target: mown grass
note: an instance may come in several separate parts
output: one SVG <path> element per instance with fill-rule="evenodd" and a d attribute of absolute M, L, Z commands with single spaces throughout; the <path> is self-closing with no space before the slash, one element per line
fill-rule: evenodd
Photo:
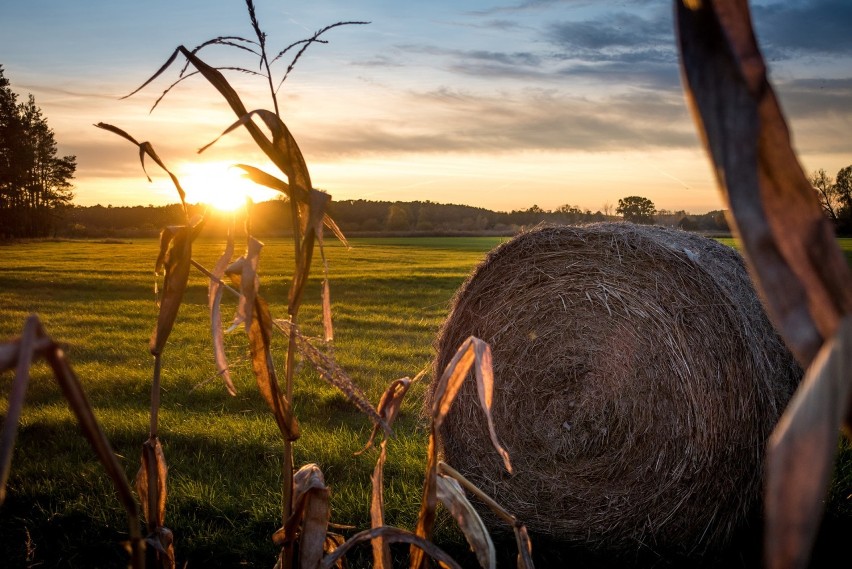
<path fill-rule="evenodd" d="M 269 412 L 255 389 L 243 333 L 225 336 L 238 395 L 230 398 L 214 374 L 206 301 L 206 279 L 194 272 L 164 357 L 160 434 L 170 469 L 166 526 L 175 531 L 178 565 L 271 567 L 277 551 L 269 537 L 280 524 L 280 437 Z M 68 345 L 69 356 L 130 479 L 138 469 L 140 446 L 147 436 L 150 381 L 153 363 L 146 346 L 157 315 L 153 292 L 154 239 L 125 244 L 32 242 L 2 248 L 4 261 L 0 267 L 0 336 L 17 336 L 27 314 L 38 312 L 49 334 Z M 389 238 L 355 240 L 351 252 L 334 242 L 326 248 L 332 285 L 336 358 L 375 403 L 390 380 L 415 374 L 431 362 L 433 338 L 446 314 L 451 297 L 472 268 L 501 238 Z M 126 522 L 112 489 L 44 365 L 38 365 L 30 385 L 9 485 L 10 495 L 0 511 L 0 558 L 11 568 L 41 563 L 46 567 L 120 567 L 123 557 L 119 542 L 126 537 Z M 370 423 L 305 365 L 297 376 L 295 407 L 304 434 L 295 446 L 296 464 L 318 462 L 332 490 L 333 522 L 368 527 L 370 477 L 376 454 L 353 455 L 368 438 Z M 396 427 L 385 472 L 387 523 L 409 528 L 415 524 L 423 479 L 427 436 L 419 417 L 424 384 L 411 391 Z M 284 318 L 293 247 L 288 240 L 268 240 L 261 256 L 261 293 L 270 301 L 273 315 Z M 828 509 L 831 519 L 852 521 L 852 449 L 846 444 L 840 457 Z M 301 320 L 306 335 L 320 335 L 319 284 L 323 265 L 316 263 Z M 224 245 L 218 240 L 201 240 L 195 248 L 194 258 L 210 268 Z M 440 524 L 437 541 L 462 557 L 466 548 L 450 523 Z M 0 411 L 4 412 L 13 375 L 0 375 Z M 276 338 L 279 367 L 285 344 L 280 336 Z M 852 263 L 851 238 L 840 243 Z M 226 315 L 234 308 L 234 299 L 227 299 Z"/>

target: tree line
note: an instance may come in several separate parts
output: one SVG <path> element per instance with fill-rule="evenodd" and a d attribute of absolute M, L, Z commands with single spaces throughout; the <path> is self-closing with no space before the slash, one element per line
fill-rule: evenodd
<path fill-rule="evenodd" d="M 71 181 L 76 169 L 76 156 L 57 156 L 58 149 L 53 130 L 48 126 L 46 118 L 30 94 L 25 102 L 18 101 L 0 64 L 0 238 L 48 236 L 55 232 L 59 224 L 58 216 L 65 206 L 71 203 L 73 196 Z"/>
<path fill-rule="evenodd" d="M 630 212 L 614 214 L 613 208 L 607 206 L 595 212 L 575 205 L 563 205 L 551 211 L 534 205 L 526 209 L 505 212 L 464 205 L 435 203 L 430 201 L 389 201 L 344 200 L 330 202 L 329 213 L 346 235 L 435 235 L 478 234 L 511 235 L 540 223 L 576 224 L 622 220 L 648 222 L 630 217 Z M 64 208 L 64 220 L 59 231 L 62 236 L 79 238 L 90 237 L 108 237 L 127 238 L 156 236 L 164 226 L 183 223 L 184 218 L 181 206 L 174 204 L 166 206 L 71 206 Z M 254 234 L 264 236 L 280 236 L 290 234 L 289 207 L 286 201 L 275 200 L 253 204 L 251 217 Z M 716 233 L 728 233 L 724 212 L 718 211 L 697 215 L 680 211 L 654 210 L 652 221 L 660 225 Z M 225 231 L 231 214 L 211 212 L 204 232 L 219 234 Z M 190 214 L 203 213 L 203 205 L 190 205 Z"/>

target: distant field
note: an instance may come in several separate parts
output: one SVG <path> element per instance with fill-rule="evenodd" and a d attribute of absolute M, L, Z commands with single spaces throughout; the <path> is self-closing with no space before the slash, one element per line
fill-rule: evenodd
<path fill-rule="evenodd" d="M 170 471 L 166 525 L 175 532 L 179 566 L 271 566 L 276 552 L 269 537 L 279 526 L 279 435 L 252 379 L 242 332 L 225 337 L 239 395 L 230 398 L 215 376 L 209 337 L 205 278 L 195 271 L 164 357 L 164 387 L 160 433 Z M 49 334 L 68 345 L 71 360 L 131 480 L 138 468 L 140 445 L 146 439 L 152 359 L 146 348 L 157 313 L 153 295 L 153 266 L 157 251 L 156 240 L 139 240 L 132 243 L 37 242 L 0 247 L 0 337 L 17 335 L 27 314 L 38 312 Z M 338 360 L 375 403 L 390 380 L 414 375 L 430 363 L 433 340 L 455 291 L 483 255 L 504 238 L 383 238 L 354 240 L 351 252 L 334 242 L 327 247 L 335 325 L 335 353 Z M 125 520 L 108 481 L 76 427 L 58 388 L 40 364 L 30 387 L 13 464 L 9 498 L 0 511 L 0 559 L 15 567 L 43 562 L 45 566 L 118 567 L 122 556 L 118 542 L 125 537 Z M 370 477 L 376 455 L 351 456 L 366 442 L 371 425 L 306 366 L 298 376 L 294 405 L 304 433 L 296 445 L 296 465 L 317 461 L 332 489 L 333 522 L 368 528 Z M 388 523 L 411 528 L 416 520 L 425 463 L 426 435 L 418 416 L 424 390 L 421 384 L 410 394 L 397 428 L 385 474 Z M 273 315 L 284 318 L 292 245 L 286 240 L 268 240 L 261 256 L 261 292 L 271 303 Z M 307 335 L 319 335 L 320 262 L 316 263 L 301 318 Z M 220 241 L 203 241 L 195 247 L 194 259 L 211 268 L 223 245 Z M 461 555 L 465 550 L 453 529 L 440 529 L 437 539 Z M 829 512 L 852 517 L 852 507 L 845 496 L 833 496 Z M 13 374 L 0 375 L 0 410 L 4 415 Z M 852 238 L 840 243 L 852 263 Z M 852 484 L 848 459 L 841 474 Z M 226 315 L 236 304 L 227 298 Z"/>

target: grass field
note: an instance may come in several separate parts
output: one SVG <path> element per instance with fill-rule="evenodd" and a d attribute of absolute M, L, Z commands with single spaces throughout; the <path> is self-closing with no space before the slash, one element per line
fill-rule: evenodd
<path fill-rule="evenodd" d="M 225 337 L 239 395 L 230 398 L 215 375 L 206 309 L 206 279 L 195 271 L 164 356 L 160 433 L 170 471 L 166 526 L 175 532 L 178 565 L 271 567 L 277 552 L 269 537 L 280 526 L 280 447 L 278 431 L 254 385 L 242 332 Z M 67 344 L 71 360 L 130 480 L 138 469 L 140 445 L 147 438 L 149 389 L 153 362 L 146 346 L 157 315 L 153 294 L 153 266 L 158 244 L 153 239 L 128 243 L 36 242 L 3 247 L 0 271 L 0 337 L 17 335 L 28 313 L 38 312 L 50 336 Z M 431 362 L 433 340 L 453 294 L 473 267 L 501 238 L 387 238 L 354 240 L 351 252 L 334 242 L 327 247 L 335 325 L 336 358 L 375 403 L 390 380 L 417 373 Z M 119 542 L 126 537 L 126 522 L 109 482 L 77 428 L 55 382 L 43 364 L 37 366 L 28 393 L 6 502 L 0 510 L 0 557 L 8 567 L 120 567 L 124 557 Z M 332 490 L 332 522 L 368 528 L 370 476 L 377 454 L 352 455 L 368 440 L 370 423 L 306 366 L 298 375 L 294 408 L 304 431 L 296 446 L 296 465 L 318 462 Z M 418 385 L 407 398 L 385 470 L 387 523 L 412 528 L 416 520 L 423 477 L 427 435 L 418 416 L 425 385 Z M 261 293 L 270 301 L 273 315 L 284 318 L 292 247 L 288 240 L 268 240 L 261 257 Z M 829 505 L 830 517 L 852 520 L 852 452 L 847 446 L 838 464 L 838 476 Z M 300 321 L 307 336 L 320 334 L 319 288 L 321 265 L 317 262 Z M 224 245 L 219 241 L 200 241 L 193 257 L 210 268 Z M 460 556 L 465 550 L 450 523 L 439 524 L 437 541 Z M 0 375 L 0 409 L 4 414 L 13 374 Z M 852 263 L 852 240 L 840 240 L 846 254 Z M 228 298 L 225 314 L 231 313 L 236 303 Z M 279 336 L 277 354 L 285 353 Z"/>

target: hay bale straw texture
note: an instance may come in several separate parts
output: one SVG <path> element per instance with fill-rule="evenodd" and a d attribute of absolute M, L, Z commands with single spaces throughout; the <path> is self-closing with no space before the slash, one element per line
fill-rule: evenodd
<path fill-rule="evenodd" d="M 713 240 L 681 231 L 619 223 L 535 228 L 494 249 L 459 289 L 437 341 L 434 377 L 438 377 L 463 339 L 474 334 L 492 346 L 495 376 L 494 416 L 498 435 L 510 454 L 516 473 L 508 475 L 491 446 L 473 382 L 466 382 L 439 435 L 445 459 L 529 526 L 531 531 L 605 553 L 634 554 L 643 550 L 695 556 L 722 549 L 759 505 L 765 442 L 801 377 L 801 371 L 767 319 L 738 252 Z M 481 514 L 495 530 L 500 525 L 488 511 Z"/>

